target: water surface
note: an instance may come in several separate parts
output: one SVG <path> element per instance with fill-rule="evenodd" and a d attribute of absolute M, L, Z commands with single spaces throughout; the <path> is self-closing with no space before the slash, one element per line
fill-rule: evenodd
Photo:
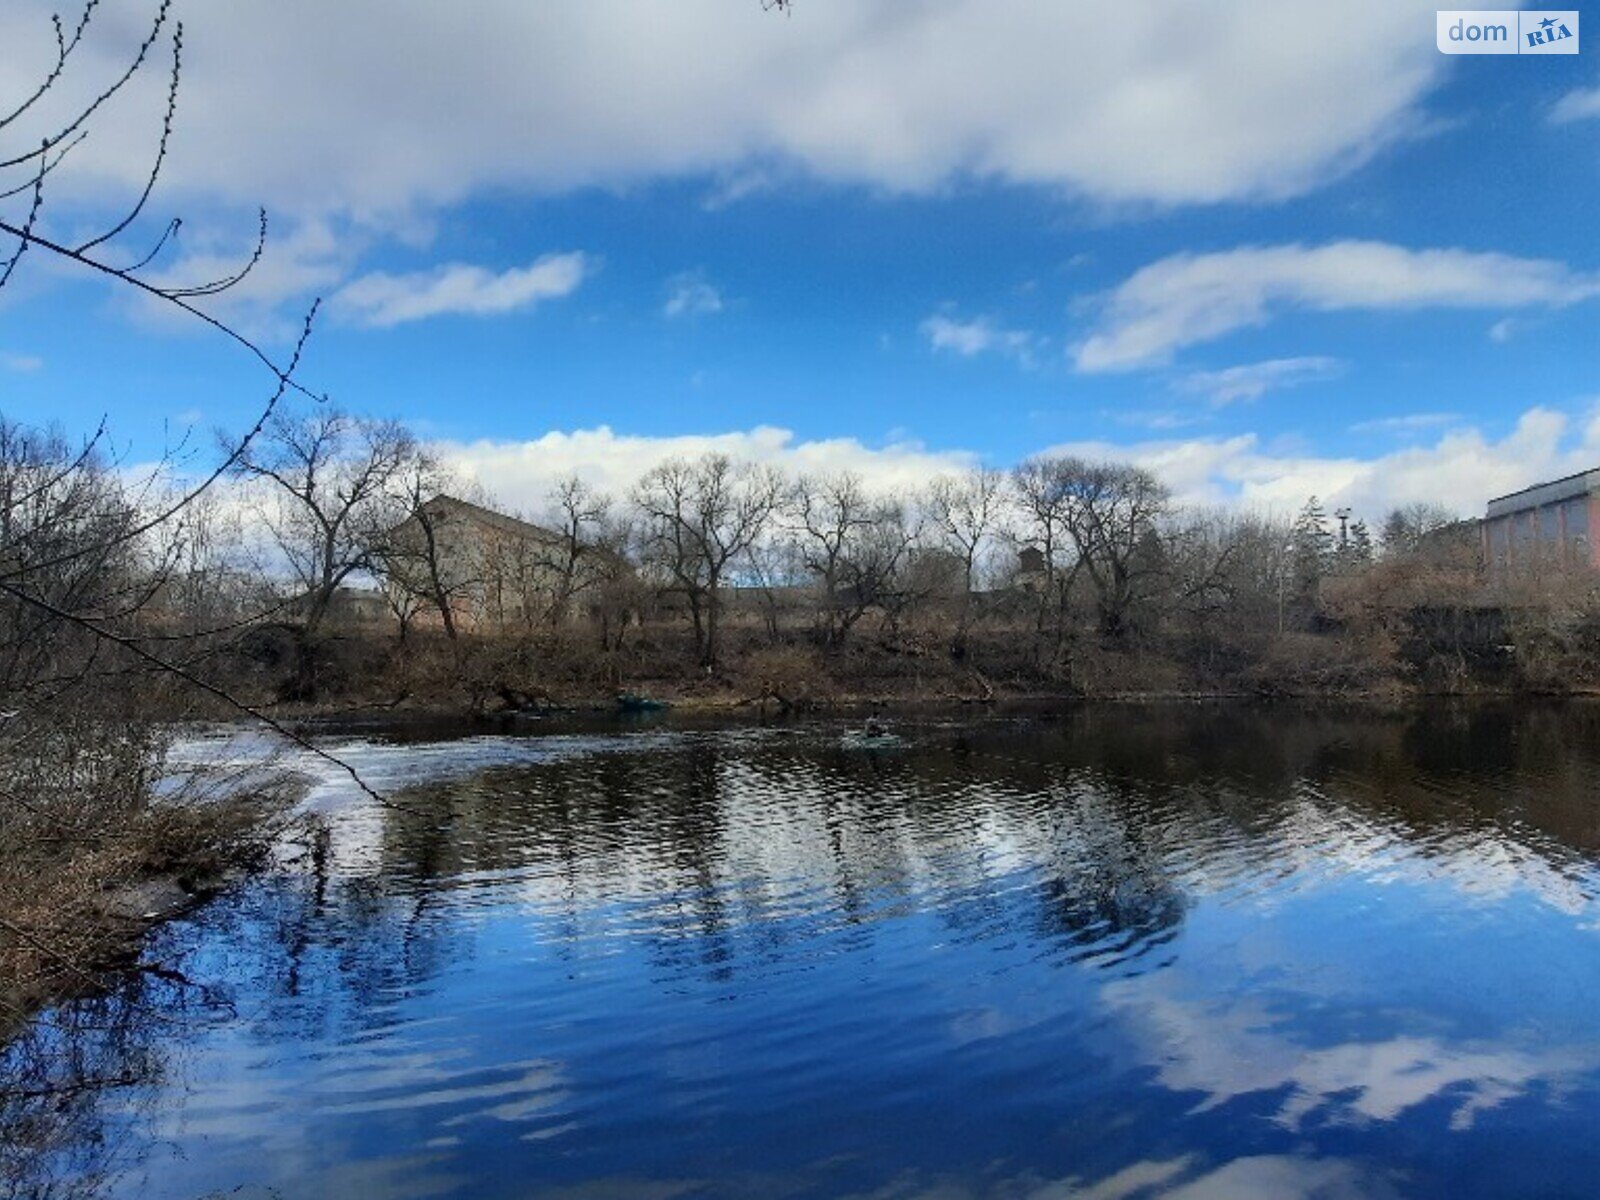
<path fill-rule="evenodd" d="M 1600 1176 L 1600 707 L 1351 714 L 1229 707 L 1099 708 L 1045 717 L 898 721 L 899 745 L 864 749 L 841 721 L 764 729 L 635 728 L 451 739 L 345 734 L 328 740 L 409 810 L 384 812 L 320 768 L 309 804 L 329 818 L 330 839 L 293 850 L 294 862 L 160 933 L 147 953 L 179 974 L 139 976 L 110 996 L 62 1007 L 4 1057 L 0 1178 L 17 1195 L 372 1197 L 712 1197 L 1585 1196 Z M 256 747 L 239 737 L 185 746 L 188 761 L 248 758 Z"/>

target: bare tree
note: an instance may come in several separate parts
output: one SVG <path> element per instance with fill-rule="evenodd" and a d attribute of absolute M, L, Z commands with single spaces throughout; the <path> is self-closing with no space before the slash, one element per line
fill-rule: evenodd
<path fill-rule="evenodd" d="M 1053 669 L 1058 668 L 1071 637 L 1070 609 L 1075 584 L 1085 563 L 1072 534 L 1078 500 L 1073 482 L 1077 472 L 1076 459 L 1040 456 L 1018 465 L 1012 472 L 1012 488 L 1020 523 L 1015 538 L 1023 548 L 1038 551 L 1042 569 L 1036 582 L 1036 633 L 1048 651 L 1046 662 Z"/>
<path fill-rule="evenodd" d="M 782 495 L 782 481 L 775 471 L 750 465 L 735 465 L 727 456 L 713 453 L 694 461 L 673 458 L 648 472 L 635 490 L 634 503 L 640 514 L 644 552 L 649 562 L 666 575 L 668 589 L 682 595 L 689 608 L 701 664 L 708 668 L 716 664 L 723 588 L 732 569 L 764 533 Z"/>
<path fill-rule="evenodd" d="M 1158 522 L 1171 510 L 1168 490 L 1148 470 L 1124 464 L 1088 462 L 1067 457 L 1056 462 L 1053 468 L 1063 495 L 1065 527 L 1084 570 L 1094 586 L 1101 634 L 1117 640 L 1129 631 L 1129 619 L 1139 602 L 1152 594 L 1164 568 Z"/>
<path fill-rule="evenodd" d="M 401 640 L 418 611 L 435 611 L 449 640 L 458 639 L 457 605 L 481 583 L 481 565 L 465 558 L 440 528 L 442 514 L 432 502 L 452 489 L 453 477 L 436 457 L 414 446 L 408 454 L 400 450 L 398 465 L 382 491 L 390 495 L 373 501 L 379 511 L 377 523 L 369 516 L 358 520 L 372 531 L 366 561 L 380 576 L 391 607 L 400 622 Z M 383 511 L 391 508 L 404 519 L 389 527 L 382 527 Z"/>
<path fill-rule="evenodd" d="M 600 556 L 608 552 L 602 542 L 610 518 L 611 498 L 573 475 L 556 482 L 550 493 L 553 532 L 557 534 L 547 556 L 553 580 L 551 601 L 546 619 L 553 629 L 569 617 L 573 602 L 580 594 L 599 584 L 600 572 L 591 569 Z"/>
<path fill-rule="evenodd" d="M 1220 510 L 1186 510 L 1169 514 L 1160 527 L 1165 569 L 1160 606 L 1163 614 L 1175 618 L 1187 632 L 1213 646 L 1218 641 L 1266 635 L 1273 629 L 1279 583 L 1289 565 L 1289 529 L 1285 522 L 1252 514 L 1238 514 Z"/>
<path fill-rule="evenodd" d="M 804 476 L 796 480 L 786 499 L 786 513 L 792 526 L 801 564 L 813 577 L 818 589 L 817 617 L 819 634 L 826 646 L 835 647 L 842 638 L 845 600 L 841 590 L 844 565 L 856 538 L 869 522 L 868 503 L 860 477 L 849 472 L 818 477 Z"/>
<path fill-rule="evenodd" d="M 904 501 L 897 499 L 884 499 L 873 505 L 870 522 L 857 539 L 852 553 L 843 563 L 842 577 L 848 602 L 842 613 L 840 641 L 869 612 L 875 610 L 886 613 L 890 605 L 899 605 L 903 610 L 906 603 L 919 598 L 911 594 L 910 567 L 918 542 L 919 532 Z"/>
<path fill-rule="evenodd" d="M 137 542 L 124 536 L 140 519 L 116 473 L 92 445 L 74 449 L 58 434 L 32 431 L 0 417 L 0 568 L 7 586 L 0 598 L 0 706 L 41 703 L 60 690 L 84 683 L 105 650 L 89 632 L 56 616 L 56 612 L 91 613 L 108 622 L 131 615 L 161 578 L 160 569 L 139 570 Z"/>
<path fill-rule="evenodd" d="M 225 862 L 266 827 L 260 812 L 238 813 L 252 833 L 225 828 L 227 805 L 191 807 L 154 803 L 166 733 L 159 717 L 177 711 L 175 702 L 199 697 L 255 718 L 311 753 L 342 767 L 378 804 L 400 807 L 371 791 L 346 764 L 237 697 L 202 668 L 218 641 L 245 624 L 212 604 L 206 592 L 217 523 L 205 509 L 216 484 L 238 465 L 286 396 L 316 399 L 296 376 L 318 306 L 313 302 L 290 352 L 279 358 L 206 307 L 245 279 L 263 256 L 268 228 L 263 211 L 236 269 L 179 283 L 164 259 L 178 244 L 182 221 L 171 217 L 157 236 L 146 223 L 177 116 L 184 39 L 169 0 L 161 0 L 108 81 L 87 78 L 85 38 L 103 7 L 87 0 L 74 24 L 52 18 L 56 53 L 38 66 L 32 86 L 0 112 L 0 291 L 41 258 L 198 321 L 263 365 L 272 381 L 255 419 L 218 462 L 193 470 L 170 448 L 143 483 L 127 479 L 111 451 L 105 422 L 80 446 L 0 420 L 0 929 L 0 1007 L 66 979 L 79 988 L 93 979 L 83 964 L 104 962 L 99 901 L 155 864 Z M 94 135 L 126 86 L 170 50 L 165 106 L 146 172 L 117 211 L 86 228 L 81 212 L 52 230 L 47 198 L 75 149 Z"/>
<path fill-rule="evenodd" d="M 322 408 L 302 417 L 281 413 L 270 418 L 264 437 L 234 453 L 238 475 L 259 485 L 259 515 L 299 597 L 300 657 L 291 695 L 308 699 L 316 693 L 315 646 L 339 587 L 352 575 L 375 566 L 375 551 L 386 533 L 407 516 L 405 484 L 421 475 L 416 444 L 410 433 L 396 422 L 359 419 L 333 408 Z"/>
<path fill-rule="evenodd" d="M 760 592 L 762 616 L 769 642 L 777 643 L 782 639 L 784 616 L 796 606 L 796 598 L 805 594 L 805 585 L 809 580 L 808 570 L 802 559 L 800 545 L 794 537 L 785 535 L 759 538 L 745 555 L 745 567 L 752 584 Z"/>
<path fill-rule="evenodd" d="M 238 509 L 217 492 L 208 492 L 194 499 L 159 537 L 141 539 L 141 555 L 146 573 L 162 580 L 149 611 L 149 623 L 160 624 L 169 635 L 199 637 L 211 630 L 236 626 L 270 608 L 271 600 L 247 568 L 244 530 Z"/>
<path fill-rule="evenodd" d="M 898 583 L 913 540 L 904 505 L 896 500 L 870 497 L 858 475 L 845 473 L 831 476 L 801 478 L 793 485 L 788 504 L 792 532 L 802 565 L 817 587 L 816 627 L 824 647 L 839 650 L 858 621 L 873 608 L 883 606 Z"/>
<path fill-rule="evenodd" d="M 287 395 L 321 401 L 301 384 L 296 375 L 320 302 L 312 302 L 291 353 L 279 360 L 237 328 L 203 307 L 247 279 L 265 252 L 268 225 L 265 211 L 260 212 L 254 245 L 236 268 L 209 279 L 157 283 L 149 272 L 177 245 L 183 220 L 173 216 L 154 240 L 145 238 L 143 218 L 162 172 L 176 118 L 183 49 L 182 26 L 172 20 L 172 0 L 162 0 L 110 83 L 79 87 L 74 101 L 71 80 L 83 57 L 85 38 L 100 11 L 98 0 L 86 0 L 75 23 L 69 26 L 54 16 L 55 56 L 39 68 L 33 88 L 10 110 L 0 110 L 0 232 L 11 244 L 0 238 L 0 290 L 11 284 L 25 258 L 43 254 L 184 314 L 234 343 L 264 367 L 275 383 L 253 422 L 219 464 L 159 502 L 132 505 L 133 517 L 91 539 L 39 556 L 0 544 L 0 594 L 73 631 L 264 723 L 316 755 L 349 770 L 345 764 L 193 672 L 173 653 L 152 648 L 112 626 L 117 614 L 97 604 L 41 594 L 36 586 L 49 572 L 69 571 L 149 539 L 163 539 L 174 523 L 235 467 Z M 145 178 L 119 215 L 69 240 L 47 232 L 42 222 L 49 184 L 131 81 L 157 59 L 163 42 L 170 48 L 165 109 Z M 105 422 L 79 451 L 56 464 L 60 480 L 94 467 L 105 447 Z M 387 803 L 351 773 L 356 783 L 381 803 Z"/>
<path fill-rule="evenodd" d="M 953 647 L 958 655 L 964 653 L 973 613 L 973 602 L 980 564 L 1001 517 L 1004 503 L 1005 476 L 1000 472 L 985 468 L 975 468 L 959 475 L 939 477 L 928 489 L 924 504 L 933 528 L 946 550 L 958 560 L 963 575 Z"/>
<path fill-rule="evenodd" d="M 640 621 L 647 604 L 646 589 L 634 565 L 638 538 L 633 516 L 624 509 L 613 508 L 595 536 L 590 572 L 592 583 L 587 605 L 594 622 L 600 652 L 609 658 L 621 650 L 629 625 Z"/>

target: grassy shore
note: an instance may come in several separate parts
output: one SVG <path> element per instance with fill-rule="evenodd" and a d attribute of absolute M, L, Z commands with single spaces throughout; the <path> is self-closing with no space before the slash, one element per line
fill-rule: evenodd
<path fill-rule="evenodd" d="M 0 787 L 8 803 L 0 807 L 0 1040 L 10 1036 L 44 1003 L 98 989 L 109 971 L 136 966 L 143 936 L 155 923 L 183 913 L 237 875 L 264 864 L 282 827 L 288 796 L 277 787 L 224 797 L 184 788 L 165 798 L 156 795 L 161 761 L 161 740 L 151 727 L 82 721 L 30 729 L 7 728 Z"/>

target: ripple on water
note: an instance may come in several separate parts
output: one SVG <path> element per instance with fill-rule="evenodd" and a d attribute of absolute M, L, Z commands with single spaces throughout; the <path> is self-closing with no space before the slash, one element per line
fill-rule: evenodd
<path fill-rule="evenodd" d="M 1584 1132 L 1600 1114 L 1600 1042 L 1595 795 L 1600 734 L 1589 716 L 1369 717 L 1200 709 L 1073 714 L 1056 722 L 901 723 L 893 755 L 841 746 L 841 726 L 468 739 L 404 745 L 369 736 L 327 742 L 371 783 L 404 799 L 405 811 L 378 810 L 326 762 L 231 732 L 178 743 L 175 773 L 291 769 L 312 781 L 307 803 L 331 822 L 332 853 L 245 889 L 160 935 L 157 945 L 201 990 L 159 980 L 83 1022 L 82 1057 L 108 1070 L 138 1050 L 155 1069 L 94 1104 L 31 1167 L 45 1179 L 124 1195 L 191 1196 L 255 1185 L 286 1195 L 1199 1195 L 1578 1193 L 1600 1161 Z M 184 1031 L 100 1032 L 153 997 L 184 1020 Z"/>

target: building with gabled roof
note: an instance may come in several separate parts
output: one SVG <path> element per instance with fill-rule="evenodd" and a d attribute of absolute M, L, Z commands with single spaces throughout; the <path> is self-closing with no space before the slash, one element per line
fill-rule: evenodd
<path fill-rule="evenodd" d="M 591 545 L 571 546 L 564 534 L 460 498 L 441 494 L 423 503 L 413 514 L 386 535 L 381 556 L 391 586 L 425 600 L 418 610 L 426 620 L 438 616 L 441 603 L 448 606 L 453 622 L 465 626 L 532 624 L 559 616 L 564 605 L 602 574 L 614 574 L 621 563 L 615 554 Z"/>

